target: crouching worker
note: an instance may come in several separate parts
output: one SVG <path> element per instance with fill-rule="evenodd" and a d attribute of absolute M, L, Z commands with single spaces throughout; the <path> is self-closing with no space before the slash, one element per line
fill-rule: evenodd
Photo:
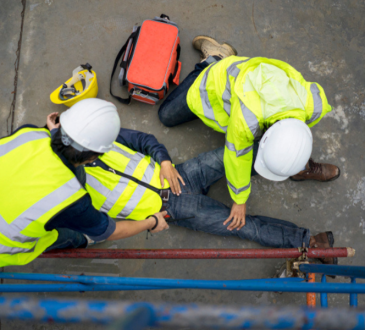
<path fill-rule="evenodd" d="M 245 219 L 246 205 L 251 189 L 251 170 L 253 162 L 253 142 L 261 139 L 259 153 L 254 167 L 258 174 L 269 180 L 280 181 L 290 178 L 295 181 L 314 180 L 325 182 L 336 180 L 340 175 L 340 170 L 336 165 L 315 163 L 311 158 L 312 144 L 312 135 L 309 128 L 317 124 L 331 109 L 323 89 L 318 83 L 307 82 L 300 73 L 287 63 L 278 60 L 259 57 L 252 58 L 238 57 L 235 49 L 226 43 L 220 44 L 214 39 L 206 36 L 197 36 L 193 41 L 193 46 L 202 53 L 203 59 L 179 86 L 168 96 L 159 109 L 159 118 L 165 126 L 172 127 L 199 118 L 208 126 L 226 135 L 224 161 L 227 179 L 227 187 L 234 203 L 228 220 L 235 218 L 238 229 Z"/>
<path fill-rule="evenodd" d="M 111 103 L 97 99 L 87 99 L 79 102 L 60 116 L 61 129 L 55 122 L 56 114 L 48 115 L 47 124 L 48 129 L 29 125 L 22 126 L 11 135 L 0 139 L 0 267 L 11 265 L 23 265 L 30 262 L 46 250 L 57 248 L 67 248 L 86 247 L 91 242 L 118 239 L 134 235 L 155 226 L 154 218 L 140 222 L 120 222 L 116 224 L 107 214 L 97 211 L 92 205 L 89 195 L 79 182 L 75 175 L 76 167 L 95 160 L 111 149 L 120 129 L 120 120 L 115 106 Z M 162 218 L 155 230 L 156 232 L 167 227 Z M 52 140 L 49 129 L 55 132 Z"/>
<path fill-rule="evenodd" d="M 223 236 L 234 236 L 244 239 L 255 241 L 264 246 L 282 248 L 305 247 L 315 247 L 328 248 L 333 246 L 334 241 L 332 232 L 321 233 L 312 237 L 309 229 L 301 228 L 290 222 L 263 216 L 254 216 L 246 215 L 242 229 L 233 228 L 232 222 L 228 225 L 225 220 L 229 217 L 231 210 L 223 204 L 206 196 L 211 185 L 226 175 L 223 161 L 224 147 L 202 154 L 197 157 L 175 166 L 173 165 L 165 147 L 157 141 L 154 136 L 140 132 L 122 128 L 110 151 L 101 156 L 95 161 L 84 166 L 85 172 L 79 173 L 80 182 L 84 183 L 96 209 L 106 213 L 112 218 L 138 220 L 143 222 L 154 217 L 155 226 L 158 226 L 166 213 L 172 218 L 172 224 L 195 230 Z M 321 262 L 332 263 L 338 263 L 334 258 L 327 258 Z"/>

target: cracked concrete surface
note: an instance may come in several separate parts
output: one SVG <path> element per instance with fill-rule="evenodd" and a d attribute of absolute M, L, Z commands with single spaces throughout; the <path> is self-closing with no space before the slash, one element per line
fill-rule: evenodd
<path fill-rule="evenodd" d="M 340 259 L 341 264 L 364 265 L 365 205 L 365 134 L 364 56 L 365 52 L 364 24 L 365 4 L 361 1 L 339 0 L 312 1 L 274 0 L 238 1 L 228 0 L 204 1 L 182 0 L 178 2 L 160 1 L 72 0 L 27 0 L 14 121 L 15 127 L 27 123 L 43 126 L 47 113 L 66 110 L 49 102 L 49 94 L 70 76 L 73 69 L 81 63 L 90 62 L 98 75 L 99 97 L 116 103 L 124 127 L 152 133 L 168 148 L 176 164 L 223 144 L 224 136 L 209 129 L 198 120 L 175 128 L 167 128 L 158 122 L 157 107 L 134 102 L 129 106 L 122 106 L 109 96 L 109 78 L 116 54 L 130 33 L 133 25 L 163 13 L 167 14 L 179 25 L 181 41 L 182 80 L 199 60 L 199 55 L 191 46 L 192 39 L 199 34 L 209 35 L 234 45 L 240 55 L 272 57 L 286 61 L 300 71 L 307 80 L 319 82 L 324 88 L 334 110 L 312 129 L 314 140 L 314 160 L 335 163 L 341 167 L 342 176 L 331 183 L 291 182 L 274 183 L 255 177 L 252 182 L 252 193 L 248 203 L 248 213 L 267 215 L 292 221 L 301 226 L 309 227 L 314 233 L 325 230 L 333 230 L 337 246 L 353 246 L 357 252 L 354 259 Z M 273 276 L 282 260 L 183 260 L 179 261 L 159 260 L 42 260 L 36 261 L 25 267 L 8 267 L 8 271 L 150 277 L 220 279 L 262 278 Z M 227 304 L 305 304 L 305 294 L 184 290 L 133 292 L 62 294 L 56 296 L 117 299 Z M 15 53 L 20 30 L 20 15 L 22 8 L 20 1 L 3 0 L 0 15 L 0 72 L 3 78 L 0 83 L 0 135 L 6 135 L 6 120 L 12 99 Z M 100 248 L 248 248 L 259 247 L 255 243 L 229 238 L 217 237 L 170 226 L 170 230 L 154 236 L 146 241 L 144 234 L 118 242 L 104 243 Z M 213 187 L 209 195 L 229 205 L 231 202 L 223 179 Z M 29 324 L 30 329 L 87 329 L 87 326 Z M 345 295 L 329 295 L 329 306 L 347 306 L 349 298 Z M 24 323 L 4 320 L 1 329 L 24 329 Z M 37 297 L 50 297 L 56 294 L 38 294 Z M 360 304 L 364 304 L 365 300 L 360 296 Z"/>

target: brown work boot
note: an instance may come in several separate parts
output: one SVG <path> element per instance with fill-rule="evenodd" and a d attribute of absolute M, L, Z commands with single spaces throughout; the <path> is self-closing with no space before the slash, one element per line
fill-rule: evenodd
<path fill-rule="evenodd" d="M 314 162 L 311 158 L 308 162 L 304 170 L 295 175 L 289 178 L 294 181 L 315 180 L 323 182 L 327 182 L 335 180 L 340 176 L 340 170 L 337 166 L 329 164 L 319 163 Z"/>
<path fill-rule="evenodd" d="M 334 240 L 333 233 L 330 231 L 326 231 L 328 232 L 323 232 L 316 235 L 310 237 L 309 247 L 312 248 L 332 248 L 334 244 Z M 337 257 L 331 258 L 333 257 L 327 257 L 325 258 L 318 258 L 318 260 L 325 264 L 338 264 L 338 260 Z"/>
<path fill-rule="evenodd" d="M 198 50 L 201 51 L 202 55 L 202 60 L 204 60 L 210 56 L 217 56 L 221 58 L 222 59 L 229 56 L 236 55 L 237 55 L 237 53 L 236 49 L 227 43 L 220 44 L 213 38 L 206 36 L 198 36 L 193 39 L 193 47 Z"/>

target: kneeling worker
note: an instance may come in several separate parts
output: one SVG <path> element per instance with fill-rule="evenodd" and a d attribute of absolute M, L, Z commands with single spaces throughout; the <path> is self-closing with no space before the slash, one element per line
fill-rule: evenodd
<path fill-rule="evenodd" d="M 334 243 L 332 232 L 321 233 L 311 237 L 309 229 L 301 228 L 290 222 L 262 216 L 246 216 L 245 225 L 242 229 L 227 230 L 227 225 L 223 225 L 224 220 L 230 215 L 231 210 L 223 204 L 206 196 L 211 185 L 226 175 L 223 162 L 224 147 L 200 155 L 174 167 L 165 147 L 157 141 L 154 136 L 140 132 L 122 128 L 110 151 L 102 155 L 95 161 L 85 165 L 85 172 L 78 173 L 79 180 L 86 188 L 96 209 L 107 213 L 110 217 L 120 219 L 143 220 L 155 216 L 155 226 L 159 225 L 162 217 L 167 213 L 172 219 L 173 224 L 195 230 L 223 236 L 233 236 L 254 241 L 264 246 L 281 248 L 306 247 L 330 248 Z M 337 258 L 326 258 L 321 262 L 330 263 L 337 263 Z"/>
<path fill-rule="evenodd" d="M 251 171 L 253 160 L 254 141 L 261 140 L 257 159 L 254 168 L 262 177 L 274 181 L 283 181 L 290 177 L 294 181 L 315 180 L 324 182 L 334 180 L 340 176 L 340 169 L 335 165 L 315 163 L 310 157 L 312 148 L 312 136 L 309 128 L 318 123 L 331 109 L 323 89 L 319 84 L 305 81 L 301 74 L 288 64 L 278 60 L 259 57 L 254 58 L 238 57 L 235 49 L 226 43 L 220 44 L 212 38 L 198 35 L 193 41 L 193 46 L 202 52 L 204 58 L 187 77 L 166 99 L 159 109 L 159 118 L 164 125 L 170 127 L 199 118 L 208 126 L 219 132 L 224 133 L 226 137 L 224 159 L 228 189 L 234 202 L 231 213 L 225 223 L 231 222 L 230 229 L 243 227 L 245 223 L 246 202 L 251 190 Z"/>
<path fill-rule="evenodd" d="M 47 119 L 48 130 L 31 125 L 22 126 L 11 135 L 0 139 L 0 267 L 11 265 L 23 265 L 29 263 L 47 249 L 62 248 L 85 247 L 92 241 L 114 240 L 135 235 L 145 230 L 154 228 L 155 233 L 168 227 L 161 213 L 159 224 L 156 228 L 154 217 L 140 222 L 116 222 L 106 214 L 98 211 L 92 205 L 90 197 L 75 176 L 77 166 L 93 161 L 111 149 L 120 129 L 120 120 L 115 106 L 111 103 L 97 99 L 88 99 L 79 102 L 60 116 L 61 127 L 51 140 L 49 131 L 60 126 L 55 121 L 56 114 L 50 115 Z"/>

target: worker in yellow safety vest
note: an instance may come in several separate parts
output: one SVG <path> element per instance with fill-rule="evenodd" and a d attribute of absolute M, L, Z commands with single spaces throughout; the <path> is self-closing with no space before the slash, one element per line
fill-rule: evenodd
<path fill-rule="evenodd" d="M 225 134 L 225 142 L 224 161 L 228 190 L 234 202 L 230 215 L 223 224 L 231 222 L 227 230 L 240 229 L 245 225 L 246 202 L 251 190 L 251 175 L 259 174 L 265 178 L 274 181 L 282 181 L 290 177 L 294 181 L 310 180 L 331 181 L 339 178 L 340 170 L 336 165 L 315 163 L 311 158 L 312 146 L 312 135 L 309 128 L 317 124 L 331 109 L 323 89 L 318 83 L 307 82 L 299 72 L 283 61 L 259 57 L 252 58 L 236 56 L 238 52 L 228 43 L 219 44 L 214 38 L 199 36 L 193 40 L 193 46 L 202 53 L 202 60 L 181 84 L 168 96 L 159 109 L 159 118 L 164 125 L 170 127 L 199 118 L 207 125 L 217 131 Z"/>
<path fill-rule="evenodd" d="M 120 129 L 120 121 L 116 108 L 112 103 L 97 99 L 81 100 L 60 116 L 60 123 L 56 123 L 57 112 L 48 116 L 46 128 L 39 128 L 33 125 L 24 125 L 10 135 L 0 139 L 0 267 L 12 265 L 23 265 L 29 263 L 46 250 L 60 248 L 86 247 L 92 243 L 129 237 L 151 228 L 156 232 L 169 228 L 164 219 L 166 212 L 159 212 L 154 216 L 139 222 L 123 222 L 116 224 L 114 220 L 105 213 L 98 211 L 92 206 L 91 199 L 76 177 L 76 168 L 93 161 L 111 149 Z"/>

